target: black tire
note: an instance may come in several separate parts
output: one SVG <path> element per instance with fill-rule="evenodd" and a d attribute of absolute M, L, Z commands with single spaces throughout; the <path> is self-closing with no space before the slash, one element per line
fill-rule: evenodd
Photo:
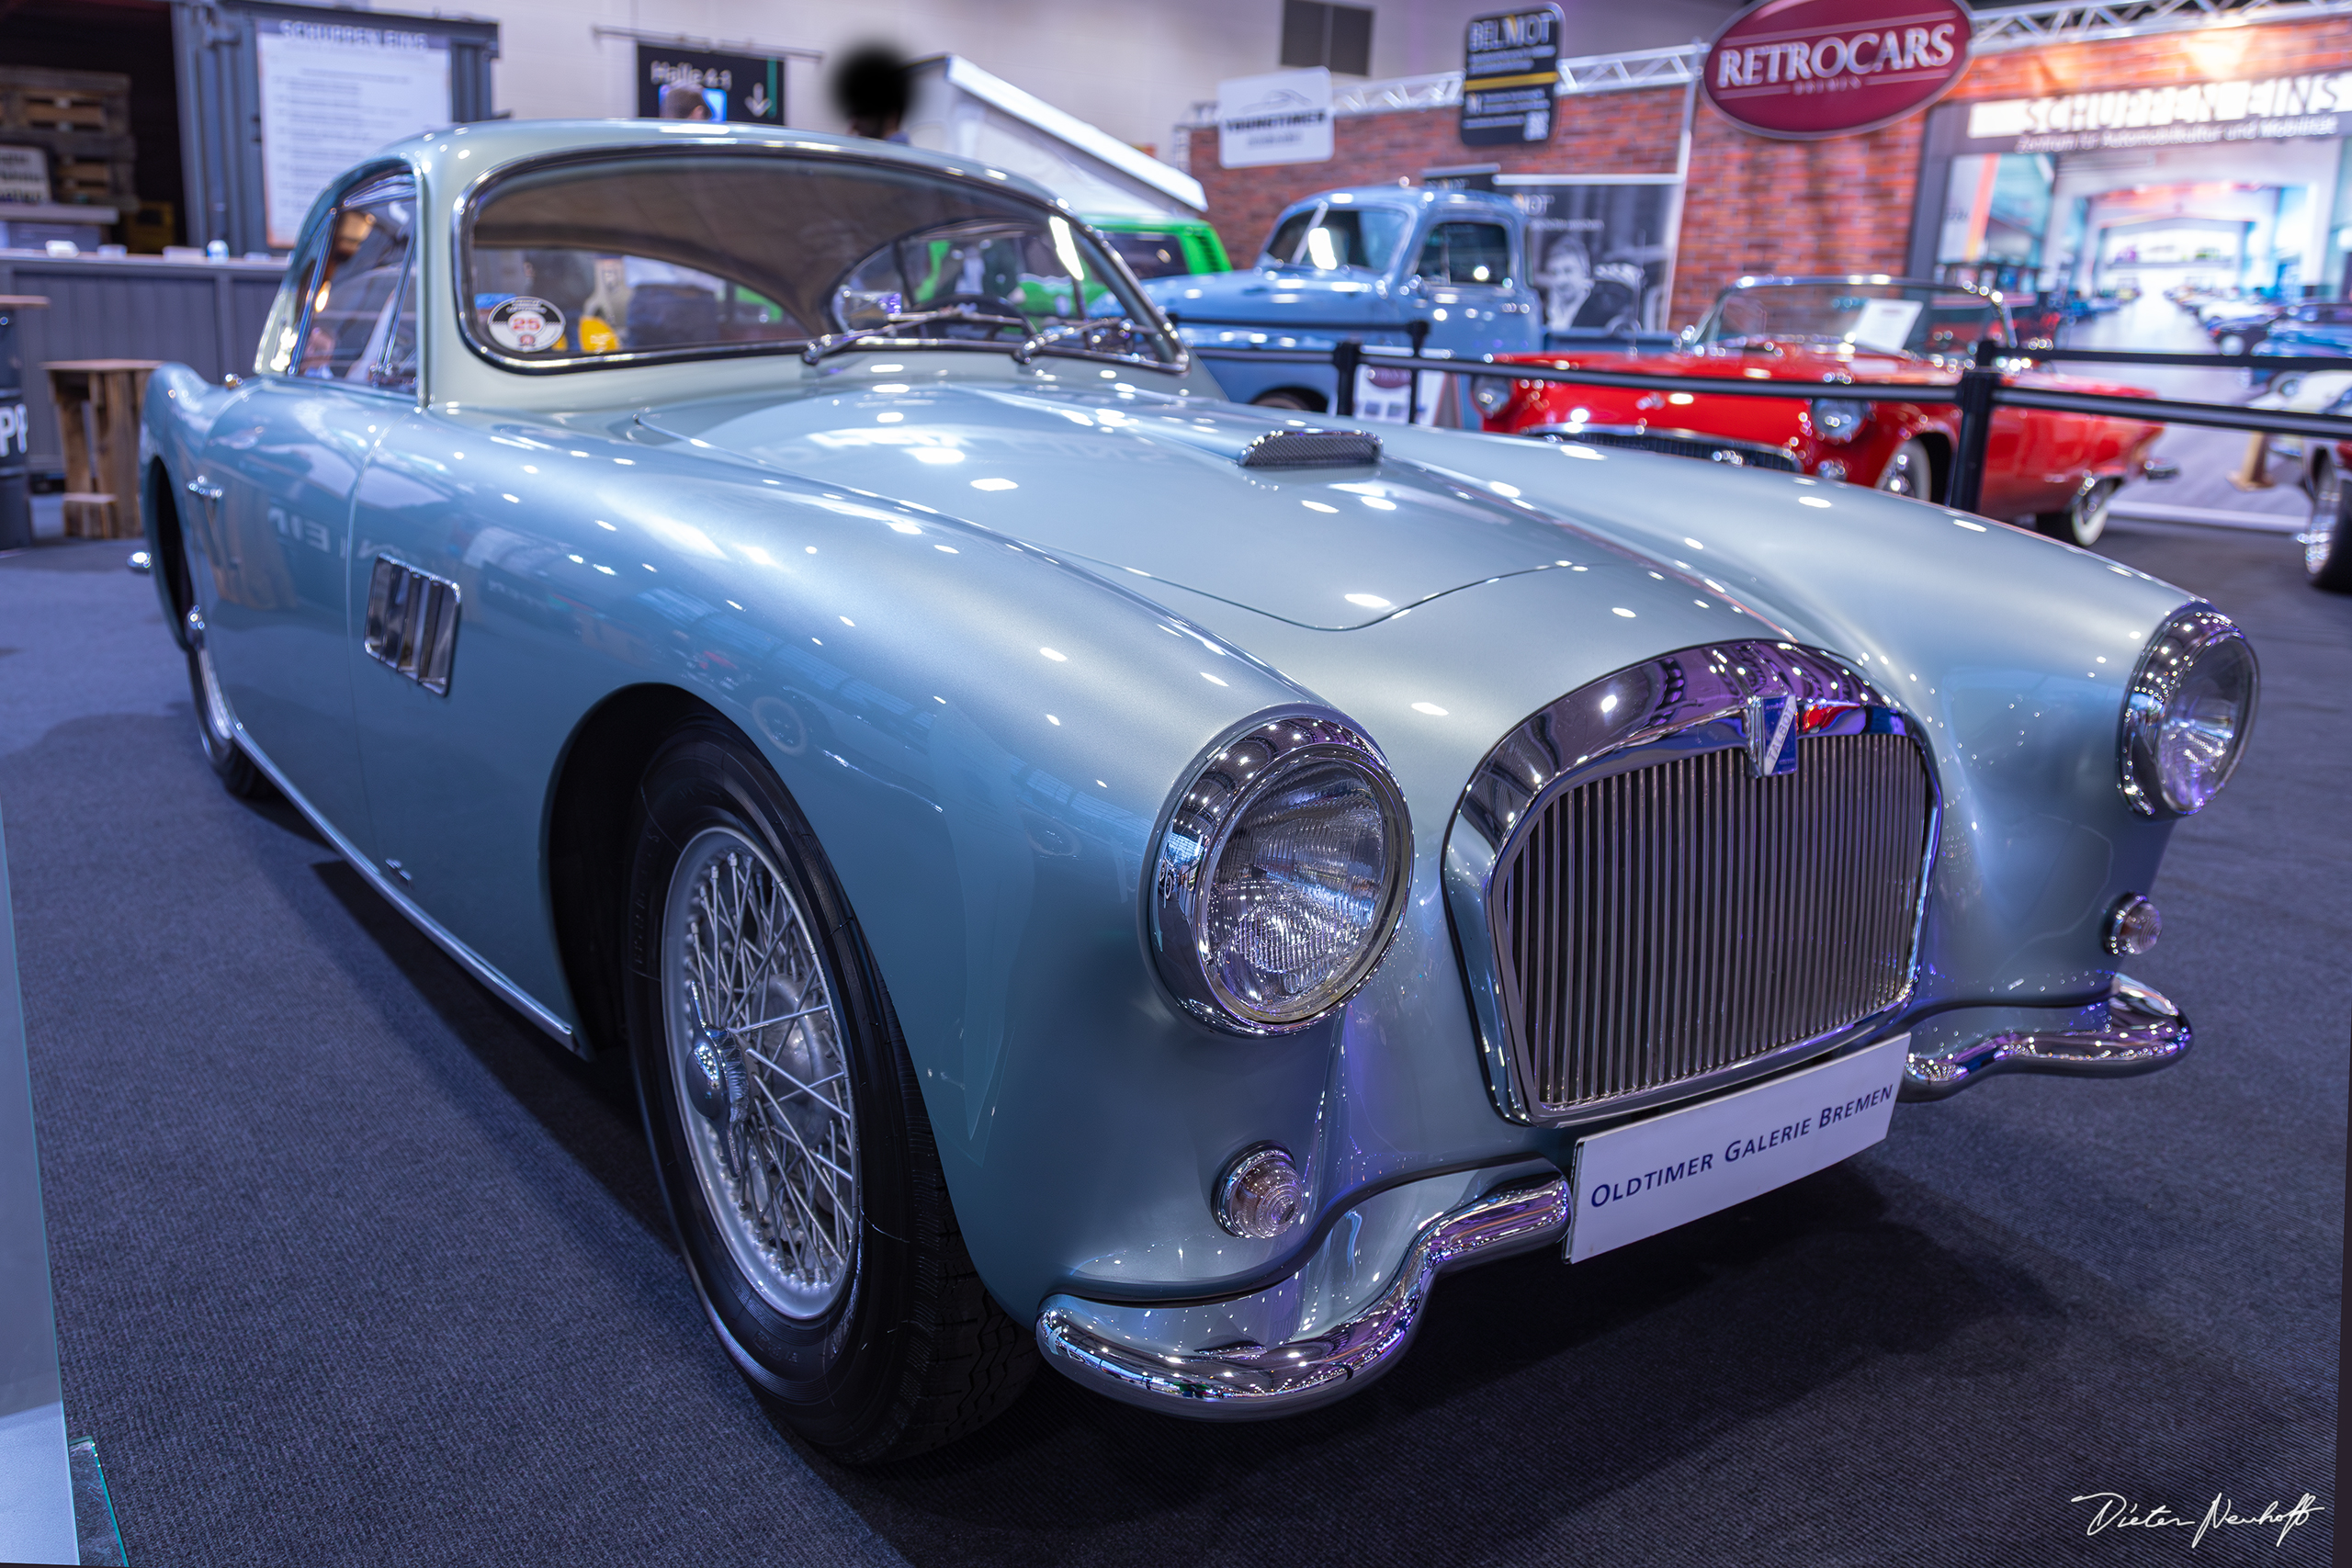
<path fill-rule="evenodd" d="M 865 1464 L 905 1457 L 958 1438 L 989 1421 L 1015 1399 L 1037 1364 L 1030 1332 L 989 1299 L 961 1240 L 917 1084 L 886 992 L 815 835 L 775 774 L 743 738 L 714 718 L 690 722 L 662 744 L 642 775 L 628 856 L 628 948 L 622 989 L 631 1055 L 655 1165 L 690 1274 L 724 1349 L 772 1408 L 808 1441 L 842 1463 Z M 760 864 L 771 925 L 779 908 L 800 919 L 814 964 L 797 998 L 825 988 L 820 1064 L 839 1062 L 853 1141 L 831 1145 L 856 1172 L 845 1206 L 832 1182 L 813 1196 L 829 1213 L 771 1202 L 771 1214 L 809 1214 L 804 1244 L 830 1224 L 844 1247 L 804 1247 L 795 1257 L 841 1259 L 828 1296 L 797 1314 L 778 1303 L 776 1271 L 755 1279 L 739 1250 L 766 1220 L 736 1194 L 790 1186 L 779 1165 L 761 1166 L 716 1201 L 707 1179 L 714 1147 L 739 1150 L 712 1107 L 722 1076 L 706 1065 L 702 1099 L 688 1101 L 695 1033 L 684 1005 L 670 1017 L 680 986 L 679 915 L 716 908 L 675 885 L 718 846 L 741 844 Z M 747 1029 L 715 1031 L 784 1055 L 792 1036 Z M 753 1106 L 736 1055 L 732 1097 Z M 787 1118 L 765 1087 L 757 1098 L 777 1107 L 770 1124 Z M 728 1170 L 754 1170 L 757 1155 Z"/>
<path fill-rule="evenodd" d="M 196 721 L 203 754 L 220 784 L 232 795 L 248 799 L 269 792 L 268 782 L 236 741 L 228 704 L 219 683 L 206 639 L 207 634 L 200 611 L 189 611 L 186 630 L 191 648 L 187 657 Z"/>
<path fill-rule="evenodd" d="M 2352 484 L 2346 484 L 2342 467 L 2324 455 L 2316 460 L 2312 491 L 2312 510 L 2304 539 L 2304 565 L 2312 586 L 2331 592 L 2352 593 Z"/>
<path fill-rule="evenodd" d="M 1323 412 L 1323 404 L 1306 393 L 1288 389 L 1280 389 L 1263 393 L 1252 400 L 1253 406 L 1313 412 Z"/>
<path fill-rule="evenodd" d="M 2120 488 L 2120 480 L 2106 479 L 2092 481 L 2080 491 L 2067 508 L 2061 512 L 2035 514 L 2036 531 L 2076 547 L 2087 548 L 2104 534 L 2114 496 Z"/>
<path fill-rule="evenodd" d="M 1927 445 L 1917 438 L 1907 439 L 1891 455 L 1875 485 L 1879 491 L 1926 501 L 1933 501 L 1936 490 L 1932 458 Z"/>

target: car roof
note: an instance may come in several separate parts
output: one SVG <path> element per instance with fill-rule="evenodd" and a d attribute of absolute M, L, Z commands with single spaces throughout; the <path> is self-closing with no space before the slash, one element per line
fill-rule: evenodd
<path fill-rule="evenodd" d="M 609 118 L 483 121 L 419 134 L 390 144 L 383 153 L 433 165 L 469 182 L 485 171 L 533 157 L 609 149 L 618 151 L 669 145 L 699 148 L 796 152 L 902 165 L 996 182 L 1067 210 L 1069 205 L 1033 181 L 975 159 L 875 140 L 750 123 Z"/>
<path fill-rule="evenodd" d="M 1510 198 L 1498 193 L 1398 186 L 1393 184 L 1337 187 L 1302 197 L 1283 208 L 1283 215 L 1323 202 L 1419 210 L 1428 208 L 1457 207 L 1469 210 L 1510 212 L 1518 210 Z"/>

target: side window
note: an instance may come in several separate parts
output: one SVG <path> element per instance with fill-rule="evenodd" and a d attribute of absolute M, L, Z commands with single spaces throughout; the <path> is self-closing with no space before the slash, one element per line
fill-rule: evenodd
<path fill-rule="evenodd" d="M 1511 275 L 1508 230 L 1500 224 L 1455 221 L 1437 224 L 1425 239 L 1415 274 L 1430 281 L 1475 286 L 1502 286 Z"/>
<path fill-rule="evenodd" d="M 324 251 L 307 305 L 293 369 L 296 376 L 376 385 L 401 331 L 417 208 L 413 185 L 404 177 L 378 182 L 350 196 L 328 220 Z M 409 306 L 410 380 L 413 385 L 413 303 Z"/>

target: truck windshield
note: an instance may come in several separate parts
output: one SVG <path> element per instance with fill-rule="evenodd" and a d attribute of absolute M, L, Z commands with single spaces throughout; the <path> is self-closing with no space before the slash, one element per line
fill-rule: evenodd
<path fill-rule="evenodd" d="M 1112 356 L 1172 363 L 1180 353 L 1164 322 L 1081 225 L 1012 193 L 916 169 L 757 152 L 662 153 L 541 164 L 498 180 L 478 202 L 466 232 L 460 314 L 474 342 L 501 358 L 566 369 L 660 357 L 779 348 L 849 332 L 884 341 L 1017 346 L 1060 325 L 1100 322 Z M 1079 352 L 1079 333 L 1055 333 L 1047 352 Z"/>
<path fill-rule="evenodd" d="M 1295 211 L 1282 220 L 1265 247 L 1259 265 L 1272 266 L 1300 266 L 1321 270 L 1354 268 L 1385 272 L 1413 226 L 1410 213 L 1378 208 L 1357 208 L 1324 203 Z"/>
<path fill-rule="evenodd" d="M 1882 284 L 1840 282 L 1755 283 L 1727 290 L 1718 300 L 1699 333 L 1701 342 L 1728 347 L 1774 343 L 1849 346 L 1860 350 L 1928 355 L 1970 354 L 1980 338 L 2009 343 L 2004 310 L 1996 302 L 1963 290 L 1899 283 Z"/>

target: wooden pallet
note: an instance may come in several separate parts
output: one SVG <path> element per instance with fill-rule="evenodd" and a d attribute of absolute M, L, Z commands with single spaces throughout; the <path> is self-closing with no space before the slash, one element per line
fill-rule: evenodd
<path fill-rule="evenodd" d="M 40 147 L 47 153 L 53 202 L 66 206 L 90 204 L 126 212 L 138 205 L 134 175 L 135 142 L 130 129 L 130 78 L 120 73 L 63 71 L 0 64 L 0 142 Z"/>

